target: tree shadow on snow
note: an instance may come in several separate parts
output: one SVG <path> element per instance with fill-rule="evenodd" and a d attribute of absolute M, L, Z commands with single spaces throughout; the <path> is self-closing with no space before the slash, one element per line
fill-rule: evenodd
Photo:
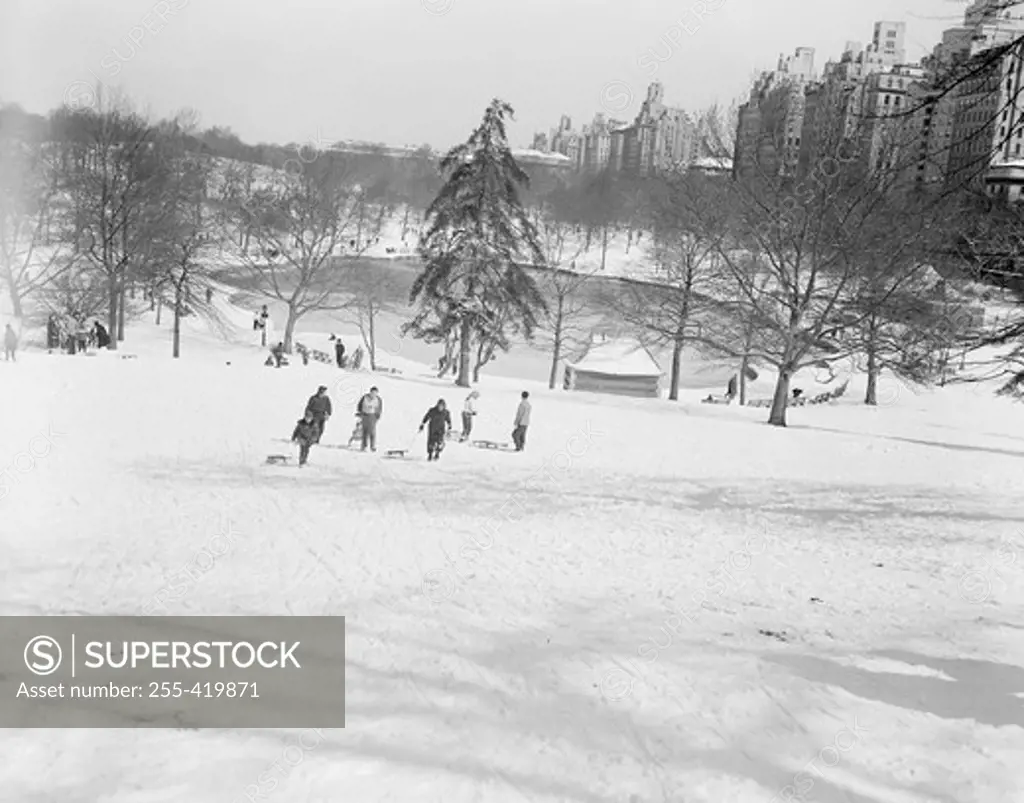
<path fill-rule="evenodd" d="M 708 773 L 761 785 L 766 799 L 793 782 L 795 771 L 768 747 L 754 748 L 748 733 L 721 734 L 713 725 L 719 701 L 697 689 L 698 701 L 682 714 L 665 701 L 607 700 L 595 665 L 634 654 L 640 624 L 613 619 L 616 605 L 596 604 L 562 606 L 549 620 L 534 626 L 487 628 L 459 621 L 459 609 L 406 607 L 386 629 L 366 629 L 354 621 L 349 628 L 351 648 L 346 661 L 350 729 L 332 745 L 340 753 L 462 776 L 482 786 L 499 782 L 526 800 L 570 800 L 588 803 L 623 803 L 632 794 L 645 803 L 674 803 L 687 780 Z M 824 777 L 815 779 L 814 799 L 826 803 L 884 803 L 880 799 L 855 793 Z M 699 661 L 706 644 L 696 639 L 678 641 L 669 660 L 685 676 L 687 660 Z M 753 734 L 781 724 L 771 716 L 753 727 Z M 807 738 L 808 762 L 821 746 Z"/>
<path fill-rule="evenodd" d="M 925 712 L 946 719 L 973 719 L 979 723 L 996 727 L 1014 726 L 1024 728 L 1024 701 L 1014 695 L 1024 692 L 1024 668 L 987 661 L 960 659 L 941 659 L 898 650 L 886 650 L 868 654 L 913 665 L 921 665 L 944 673 L 955 680 L 888 672 L 879 672 L 843 665 L 827 659 L 805 655 L 767 655 L 764 659 L 782 665 L 809 681 L 837 686 L 859 697 L 907 709 Z"/>
<path fill-rule="evenodd" d="M 965 444 L 960 444 L 911 438 L 901 436 L 867 433 L 803 424 L 798 425 L 792 425 L 788 428 L 795 430 L 811 430 L 851 436 L 872 438 L 961 452 L 973 452 L 1020 458 L 1024 458 L 1024 452 L 1014 450 Z"/>

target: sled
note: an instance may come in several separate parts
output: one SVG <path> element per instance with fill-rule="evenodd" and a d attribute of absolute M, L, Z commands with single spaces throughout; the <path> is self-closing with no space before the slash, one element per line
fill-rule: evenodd
<path fill-rule="evenodd" d="M 271 465 L 284 465 L 290 463 L 291 457 L 287 455 L 273 454 L 266 457 L 266 464 Z"/>
<path fill-rule="evenodd" d="M 495 450 L 511 450 L 511 445 L 506 442 L 499 442 L 487 440 L 471 440 L 471 445 L 477 448 L 481 448 Z"/>
<path fill-rule="evenodd" d="M 405 459 L 409 450 L 405 449 L 390 449 L 383 452 L 383 457 L 393 459 Z"/>

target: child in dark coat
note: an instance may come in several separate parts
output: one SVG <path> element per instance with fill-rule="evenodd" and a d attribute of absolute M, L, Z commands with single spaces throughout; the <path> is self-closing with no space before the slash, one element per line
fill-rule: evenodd
<path fill-rule="evenodd" d="M 446 434 L 451 430 L 452 423 L 450 414 L 443 399 L 440 399 L 436 405 L 428 410 L 423 419 L 419 428 L 421 433 L 426 425 L 428 429 L 427 445 L 428 461 L 439 459 L 440 454 L 444 447 Z"/>
<path fill-rule="evenodd" d="M 300 448 L 299 461 L 299 465 L 301 466 L 306 464 L 311 446 L 318 441 L 319 435 L 319 428 L 311 413 L 307 411 L 302 419 L 298 421 L 291 439 L 293 442 L 298 443 Z"/>

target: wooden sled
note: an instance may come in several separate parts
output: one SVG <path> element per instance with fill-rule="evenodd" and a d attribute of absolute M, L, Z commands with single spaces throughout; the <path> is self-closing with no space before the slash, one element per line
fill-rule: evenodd
<path fill-rule="evenodd" d="M 405 459 L 409 451 L 406 449 L 390 449 L 383 452 L 383 457 L 391 459 Z"/>
<path fill-rule="evenodd" d="M 266 464 L 271 465 L 283 465 L 288 463 L 291 458 L 287 455 L 274 454 L 272 455 L 268 455 L 266 459 Z"/>
<path fill-rule="evenodd" d="M 471 440 L 471 445 L 477 448 L 491 449 L 494 450 L 511 450 L 511 445 L 506 442 L 499 442 L 487 440 Z"/>

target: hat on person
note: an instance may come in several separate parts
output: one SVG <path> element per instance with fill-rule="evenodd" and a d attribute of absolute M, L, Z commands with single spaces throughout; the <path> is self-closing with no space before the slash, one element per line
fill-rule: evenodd
<path fill-rule="evenodd" d="M 328 390 L 327 386 L 320 385 L 318 388 L 318 392 L 324 391 Z"/>

